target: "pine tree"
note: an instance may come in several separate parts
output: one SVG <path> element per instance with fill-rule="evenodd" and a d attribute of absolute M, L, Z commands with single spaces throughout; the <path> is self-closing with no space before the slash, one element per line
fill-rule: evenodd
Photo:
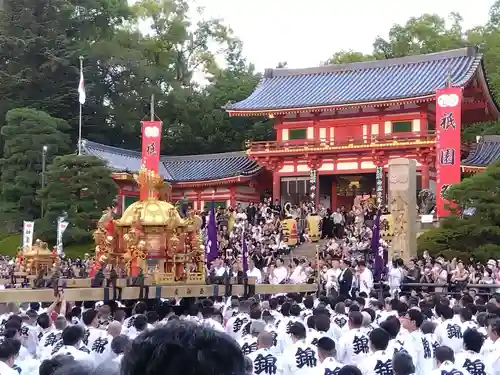
<path fill-rule="evenodd" d="M 55 242 L 56 238 L 56 225 L 58 217 L 65 216 L 69 225 L 64 234 L 64 243 L 89 243 L 92 239 L 92 234 L 97 222 L 106 208 L 112 206 L 117 193 L 117 187 L 111 176 L 111 170 L 98 158 L 91 156 L 80 156 L 72 154 L 56 157 L 47 170 L 47 186 L 40 193 L 40 198 L 43 202 L 47 214 L 37 223 L 36 235 L 46 241 Z"/>
<path fill-rule="evenodd" d="M 37 190 L 41 188 L 41 180 L 43 147 L 46 146 L 46 163 L 50 163 L 54 155 L 66 153 L 70 148 L 69 138 L 65 133 L 69 128 L 68 124 L 63 120 L 55 118 L 44 112 L 25 108 L 17 108 L 9 111 L 6 116 L 5 123 L 1 130 L 4 143 L 3 152 L 3 157 L 0 161 L 1 171 L 0 181 L 1 203 L 0 207 L 4 223 L 19 226 L 22 220 L 31 220 L 40 217 L 40 205 L 37 199 Z"/>
<path fill-rule="evenodd" d="M 454 203 L 454 214 L 444 219 L 439 228 L 432 229 L 418 237 L 419 252 L 427 251 L 432 255 L 442 254 L 450 259 L 455 258 L 466 260 L 470 257 L 483 261 L 493 257 L 497 260 L 500 250 L 500 162 L 496 162 L 488 167 L 485 171 L 464 179 L 458 184 L 452 186 L 447 192 L 448 199 Z M 465 209 L 472 209 L 473 216 L 461 216 Z"/>

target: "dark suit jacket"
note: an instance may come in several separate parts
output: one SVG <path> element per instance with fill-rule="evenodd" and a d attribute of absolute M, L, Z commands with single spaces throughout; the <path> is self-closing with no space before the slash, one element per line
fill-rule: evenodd
<path fill-rule="evenodd" d="M 342 277 L 342 279 L 339 279 L 339 294 L 342 295 L 346 296 L 350 295 L 353 279 L 353 274 L 350 268 L 347 268 Z"/>

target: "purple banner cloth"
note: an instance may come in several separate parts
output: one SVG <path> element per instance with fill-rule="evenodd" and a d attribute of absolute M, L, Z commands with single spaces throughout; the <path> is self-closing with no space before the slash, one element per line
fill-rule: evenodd
<path fill-rule="evenodd" d="M 219 256 L 219 253 L 217 239 L 217 231 L 215 213 L 214 203 L 211 201 L 209 217 L 209 221 L 207 227 L 207 235 L 205 247 L 205 251 L 206 263 L 209 264 Z"/>
<path fill-rule="evenodd" d="M 372 229 L 372 234 L 371 247 L 374 263 L 374 267 L 373 269 L 374 273 L 374 277 L 376 280 L 380 280 L 385 266 L 384 261 L 384 253 L 383 249 L 380 249 L 380 228 L 381 210 L 378 210 L 375 219 Z"/>
<path fill-rule="evenodd" d="M 247 252 L 248 252 L 247 247 L 245 236 L 245 231 L 243 231 L 242 236 L 242 257 L 243 271 L 245 275 L 248 269 L 248 265 Z"/>

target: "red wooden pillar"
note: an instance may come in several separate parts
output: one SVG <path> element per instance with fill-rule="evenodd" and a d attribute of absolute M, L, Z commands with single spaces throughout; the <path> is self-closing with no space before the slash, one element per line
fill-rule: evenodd
<path fill-rule="evenodd" d="M 230 192 L 230 206 L 233 208 L 235 208 L 236 204 L 236 187 L 235 185 L 231 185 L 229 188 Z"/>
<path fill-rule="evenodd" d="M 203 209 L 201 202 L 201 188 L 197 188 L 196 191 L 196 210 L 200 212 L 204 210 Z"/>
<path fill-rule="evenodd" d="M 272 190 L 273 200 L 273 204 L 277 199 L 280 203 L 281 201 L 280 188 L 280 183 L 281 181 L 279 173 L 276 169 L 274 172 L 273 170 L 273 183 Z"/>
<path fill-rule="evenodd" d="M 337 208 L 337 199 L 338 201 L 337 192 L 337 181 L 334 179 L 333 178 L 331 189 L 331 209 L 334 210 Z"/>
<path fill-rule="evenodd" d="M 124 197 L 124 193 L 122 189 L 121 187 L 115 199 L 116 203 L 115 209 L 114 212 L 120 215 L 122 214 L 124 209 L 123 205 Z"/>
<path fill-rule="evenodd" d="M 421 188 L 424 189 L 428 189 L 429 187 L 429 165 L 425 163 L 423 163 L 421 169 Z"/>

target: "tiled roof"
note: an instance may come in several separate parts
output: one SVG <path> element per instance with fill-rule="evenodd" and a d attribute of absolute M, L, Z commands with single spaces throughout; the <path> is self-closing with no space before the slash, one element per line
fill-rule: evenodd
<path fill-rule="evenodd" d="M 228 153 L 207 154 L 186 156 L 161 156 L 159 174 L 166 180 L 172 182 L 187 182 L 217 180 L 224 178 L 242 176 L 250 176 L 258 172 L 261 168 L 257 163 L 249 159 L 245 152 L 230 152 Z M 141 153 L 134 151 L 115 147 L 84 140 L 82 147 L 85 153 L 89 155 L 93 155 L 107 162 L 108 166 L 113 170 L 121 172 L 135 172 L 139 170 L 141 166 Z"/>
<path fill-rule="evenodd" d="M 482 68 L 482 55 L 473 47 L 444 52 L 384 60 L 323 66 L 315 68 L 299 69 L 271 69 L 266 71 L 264 77 L 254 91 L 247 99 L 227 106 L 227 111 L 247 111 L 270 110 L 340 105 L 403 99 L 434 95 L 437 88 L 444 86 L 450 75 L 452 86 L 465 86 L 473 76 L 478 68 Z"/>
<path fill-rule="evenodd" d="M 461 162 L 462 166 L 477 167 L 485 167 L 500 159 L 500 135 L 491 135 L 487 136 L 483 136 L 483 139 L 477 144 L 475 148 L 466 159 Z"/>

